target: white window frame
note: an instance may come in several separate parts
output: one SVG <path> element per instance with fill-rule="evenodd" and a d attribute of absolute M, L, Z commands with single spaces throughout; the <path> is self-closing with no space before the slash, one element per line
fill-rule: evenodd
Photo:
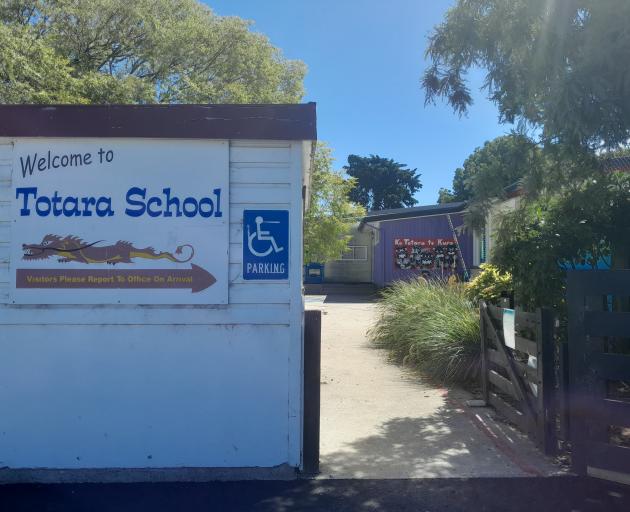
<path fill-rule="evenodd" d="M 484 263 L 488 261 L 488 231 L 487 226 L 479 230 L 475 229 L 473 233 L 473 266 L 477 267 Z M 481 257 L 485 247 L 485 254 L 482 255 L 486 258 Z"/>
<path fill-rule="evenodd" d="M 368 261 L 368 245 L 349 245 L 345 254 L 352 252 L 352 258 L 344 258 L 343 254 L 338 261 L 362 262 Z M 357 249 L 365 249 L 365 258 L 357 258 L 356 255 Z"/>

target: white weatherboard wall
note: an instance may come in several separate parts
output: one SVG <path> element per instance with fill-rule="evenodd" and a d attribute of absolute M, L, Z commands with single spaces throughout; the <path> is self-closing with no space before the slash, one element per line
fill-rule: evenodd
<path fill-rule="evenodd" d="M 15 141 L 0 138 L 0 468 L 111 468 L 250 467 L 299 466 L 301 458 L 302 406 L 302 325 L 303 305 L 301 292 L 302 232 L 302 190 L 310 154 L 310 142 L 229 141 L 229 284 L 227 305 L 9 305 L 11 181 Z M 290 269 L 288 282 L 242 280 L 242 216 L 245 209 L 277 209 L 290 211 Z M 185 179 L 185 170 L 179 169 L 173 179 Z M 57 139 L 47 139 L 53 148 Z"/>

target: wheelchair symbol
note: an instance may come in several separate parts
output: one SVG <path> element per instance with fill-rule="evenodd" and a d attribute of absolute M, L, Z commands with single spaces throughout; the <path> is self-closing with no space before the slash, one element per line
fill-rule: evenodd
<path fill-rule="evenodd" d="M 258 257 L 265 257 L 273 252 L 276 253 L 282 252 L 285 248 L 278 246 L 275 239 L 268 230 L 266 231 L 261 228 L 263 224 L 280 224 L 280 221 L 266 221 L 260 216 L 255 217 L 256 229 L 254 232 L 250 232 L 250 225 L 247 226 L 248 240 L 248 246 L 250 253 Z M 253 245 L 254 240 L 261 242 L 270 242 L 266 250 L 261 252 L 256 250 Z"/>

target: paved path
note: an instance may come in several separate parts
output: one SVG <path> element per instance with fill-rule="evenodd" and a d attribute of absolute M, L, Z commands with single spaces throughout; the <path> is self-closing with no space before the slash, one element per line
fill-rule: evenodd
<path fill-rule="evenodd" d="M 312 296 L 307 298 L 307 307 L 323 311 L 322 359 L 321 464 L 321 478 L 391 478 L 536 476 L 558 474 L 561 470 L 540 454 L 525 436 L 495 419 L 493 413 L 485 408 L 475 409 L 465 406 L 465 400 L 471 396 L 461 391 L 445 390 L 422 382 L 418 376 L 387 362 L 386 352 L 370 348 L 365 333 L 375 320 L 377 308 L 374 304 L 354 298 Z"/>

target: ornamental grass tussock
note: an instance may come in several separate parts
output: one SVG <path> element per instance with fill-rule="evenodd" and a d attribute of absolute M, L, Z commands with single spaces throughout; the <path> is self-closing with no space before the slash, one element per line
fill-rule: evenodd
<path fill-rule="evenodd" d="M 416 368 L 430 379 L 446 384 L 467 384 L 478 378 L 480 366 L 480 337 L 479 314 L 477 305 L 467 297 L 464 286 L 460 284 L 448 284 L 438 281 L 429 282 L 421 278 L 411 281 L 398 281 L 383 292 L 379 305 L 378 321 L 368 334 L 375 347 L 388 350 L 393 360 Z"/>

